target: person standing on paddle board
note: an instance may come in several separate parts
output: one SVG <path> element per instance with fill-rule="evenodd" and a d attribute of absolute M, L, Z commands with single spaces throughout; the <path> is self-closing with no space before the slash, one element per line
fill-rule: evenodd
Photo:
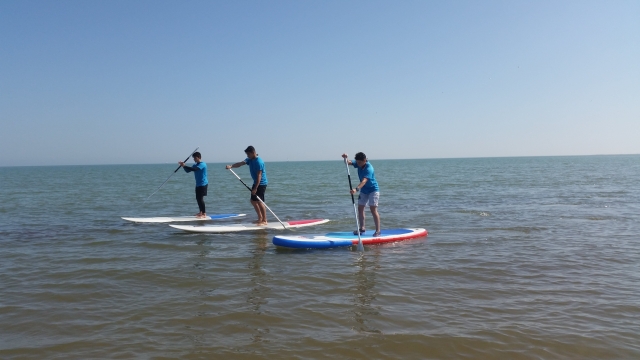
<path fill-rule="evenodd" d="M 254 147 L 249 145 L 245 150 L 247 157 L 244 161 L 239 162 L 232 165 L 227 165 L 226 169 L 236 168 L 245 165 L 249 165 L 251 176 L 254 182 L 251 191 L 251 199 L 250 201 L 256 212 L 258 217 L 256 225 L 261 226 L 265 226 L 268 224 L 266 214 L 266 208 L 263 203 L 265 200 L 265 193 L 268 183 L 264 161 L 258 156 Z M 263 201 L 259 202 L 258 196 Z"/>
<path fill-rule="evenodd" d="M 195 152 L 191 155 L 196 163 L 192 166 L 187 166 L 184 161 L 179 161 L 179 165 L 188 173 L 190 172 L 194 172 L 196 183 L 195 191 L 196 195 L 196 199 L 199 207 L 200 212 L 196 214 L 196 218 L 206 218 L 206 212 L 204 200 L 204 196 L 207 196 L 208 181 L 207 174 L 207 166 L 205 162 L 201 162 L 201 156 L 200 152 Z"/>
<path fill-rule="evenodd" d="M 358 197 L 358 211 L 359 223 L 361 228 L 353 233 L 356 235 L 358 230 L 361 234 L 365 233 L 365 214 L 364 212 L 365 206 L 369 205 L 372 216 L 375 224 L 376 230 L 373 236 L 375 237 L 380 236 L 380 217 L 377 210 L 379 198 L 379 187 L 374 174 L 374 168 L 368 161 L 364 153 L 358 152 L 355 156 L 355 161 L 347 160 L 348 165 L 352 165 L 357 169 L 360 182 L 355 189 L 351 189 L 351 194 L 355 194 L 359 189 L 360 193 Z M 349 159 L 346 153 L 341 156 L 345 159 Z"/>

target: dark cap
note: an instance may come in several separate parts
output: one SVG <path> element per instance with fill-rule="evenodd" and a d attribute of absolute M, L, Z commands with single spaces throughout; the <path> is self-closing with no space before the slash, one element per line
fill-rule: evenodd
<path fill-rule="evenodd" d="M 246 153 L 251 152 L 255 152 L 255 148 L 254 147 L 250 145 L 251 146 L 249 146 L 244 150 Z"/>

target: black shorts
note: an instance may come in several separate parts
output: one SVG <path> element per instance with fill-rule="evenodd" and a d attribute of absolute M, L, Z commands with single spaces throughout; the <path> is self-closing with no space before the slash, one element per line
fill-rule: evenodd
<path fill-rule="evenodd" d="M 256 195 L 252 195 L 251 198 L 252 201 L 258 201 L 258 196 L 264 203 L 265 199 L 265 193 L 267 185 L 259 185 L 257 188 Z"/>
<path fill-rule="evenodd" d="M 208 185 L 203 185 L 205 186 L 198 186 L 195 188 L 196 198 L 207 196 L 207 191 Z"/>

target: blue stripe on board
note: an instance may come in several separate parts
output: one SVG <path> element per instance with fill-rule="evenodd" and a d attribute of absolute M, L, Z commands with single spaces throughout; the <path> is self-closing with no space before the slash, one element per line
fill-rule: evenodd
<path fill-rule="evenodd" d="M 221 219 L 235 217 L 239 216 L 241 214 L 216 214 L 218 215 L 213 215 L 209 216 L 211 220 L 212 219 Z"/>
<path fill-rule="evenodd" d="M 274 245 L 279 246 L 293 248 L 313 248 L 318 249 L 338 247 L 351 246 L 353 241 L 349 240 L 307 240 L 303 241 L 297 240 L 291 240 L 275 236 L 272 241 Z"/>

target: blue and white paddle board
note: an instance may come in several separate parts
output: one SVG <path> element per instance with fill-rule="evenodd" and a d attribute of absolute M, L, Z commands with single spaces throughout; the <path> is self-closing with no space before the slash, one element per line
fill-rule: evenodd
<path fill-rule="evenodd" d="M 278 235 L 273 238 L 273 244 L 277 246 L 291 248 L 328 248 L 358 245 L 358 236 L 353 234 L 353 232 L 333 232 L 322 235 Z M 383 229 L 379 237 L 373 237 L 374 230 L 361 235 L 363 245 L 372 245 L 424 237 L 428 235 L 427 230 L 422 228 L 402 228 L 398 229 Z"/>
<path fill-rule="evenodd" d="M 159 223 L 180 222 L 199 221 L 218 220 L 231 218 L 242 217 L 247 215 L 245 214 L 219 214 L 207 216 L 203 218 L 198 218 L 194 216 L 172 217 L 158 217 L 140 218 L 136 218 L 122 217 L 122 219 L 129 221 L 140 223 Z"/>

